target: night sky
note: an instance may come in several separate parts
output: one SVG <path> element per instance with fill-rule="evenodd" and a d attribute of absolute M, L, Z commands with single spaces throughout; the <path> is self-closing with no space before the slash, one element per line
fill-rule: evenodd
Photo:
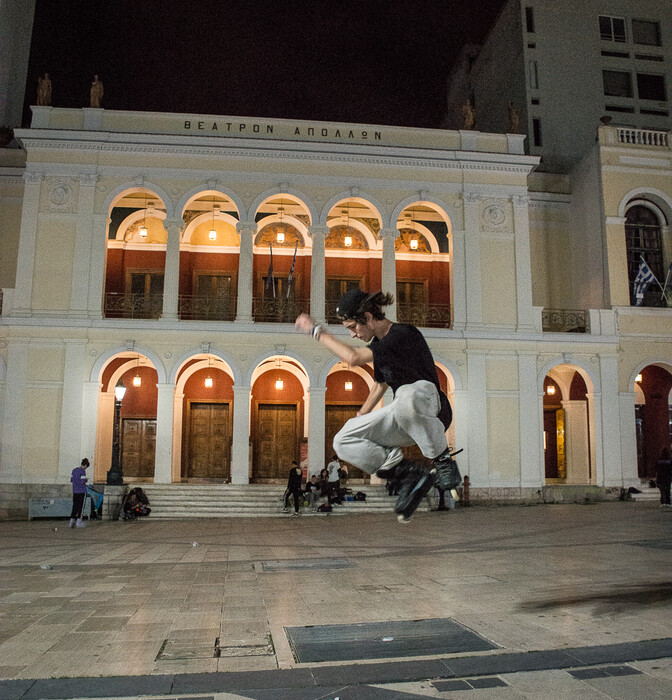
<path fill-rule="evenodd" d="M 53 86 L 53 107 L 89 107 L 89 87 L 95 72 L 106 87 L 102 107 L 113 109 L 299 119 L 425 127 L 440 127 L 445 111 L 448 72 L 463 44 L 480 42 L 505 0 L 269 0 L 265 3 L 248 0 L 37 0 L 25 104 L 35 104 L 38 75 L 49 72 Z M 24 120 L 31 118 L 26 108 Z"/>

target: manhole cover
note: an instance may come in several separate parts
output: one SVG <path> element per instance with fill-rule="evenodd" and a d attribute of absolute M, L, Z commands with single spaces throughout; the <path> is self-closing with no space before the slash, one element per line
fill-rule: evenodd
<path fill-rule="evenodd" d="M 452 619 L 434 618 L 423 620 L 298 627 L 285 628 L 296 661 L 301 663 L 366 659 L 393 658 L 481 651 L 496 649 L 496 645 Z"/>

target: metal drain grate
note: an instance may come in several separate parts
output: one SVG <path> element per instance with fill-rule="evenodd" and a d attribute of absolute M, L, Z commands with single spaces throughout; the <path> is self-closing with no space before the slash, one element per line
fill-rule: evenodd
<path fill-rule="evenodd" d="M 285 628 L 296 661 L 300 663 L 405 657 L 481 651 L 496 649 L 496 645 L 452 619 L 433 618 L 424 620 L 384 622 Z"/>
<path fill-rule="evenodd" d="M 300 570 L 325 570 L 351 568 L 355 566 L 346 559 L 308 559 L 304 560 L 294 560 L 272 561 L 262 562 L 262 570 L 266 572 L 277 571 Z"/>

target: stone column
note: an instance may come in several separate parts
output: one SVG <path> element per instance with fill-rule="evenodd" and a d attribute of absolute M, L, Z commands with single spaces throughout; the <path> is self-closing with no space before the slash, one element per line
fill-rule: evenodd
<path fill-rule="evenodd" d="M 590 452 L 588 438 L 587 401 L 579 400 L 565 400 L 561 402 L 565 413 L 565 432 L 566 484 L 585 484 L 592 483 L 592 474 L 590 474 Z"/>
<path fill-rule="evenodd" d="M 172 442 L 173 420 L 173 397 L 176 387 L 172 384 L 157 384 L 158 393 L 157 408 L 157 417 L 154 483 L 171 483 L 172 477 Z"/>
<path fill-rule="evenodd" d="M 80 464 L 81 458 L 86 457 L 93 458 L 93 454 L 83 454 L 81 441 L 82 435 L 82 420 L 84 372 L 86 355 L 86 341 L 74 340 L 65 340 L 65 364 L 63 376 L 61 411 L 61 422 L 58 471 L 59 481 L 68 482 L 72 469 Z"/>
<path fill-rule="evenodd" d="M 319 474 L 324 465 L 325 453 L 325 406 L 326 386 L 311 386 L 309 390 L 310 397 L 309 408 L 308 455 L 308 477 L 313 474 Z"/>
<path fill-rule="evenodd" d="M 104 303 L 104 288 L 106 268 L 107 238 L 109 219 L 106 213 L 105 215 L 93 215 L 92 220 L 92 226 L 90 246 L 87 311 L 90 319 L 101 319 L 103 315 Z"/>
<path fill-rule="evenodd" d="M 231 480 L 233 484 L 249 484 L 249 476 L 250 448 L 249 442 L 250 430 L 250 402 L 251 386 L 245 385 L 233 385 L 234 396 L 233 413 L 233 427 L 231 461 Z"/>
<path fill-rule="evenodd" d="M 325 292 L 326 286 L 325 263 L 325 240 L 329 233 L 329 226 L 310 226 L 308 232 L 312 239 L 311 270 L 310 299 L 310 314 L 317 322 L 324 322 L 326 317 L 326 309 Z"/>
<path fill-rule="evenodd" d="M 238 275 L 237 306 L 236 322 L 245 323 L 252 323 L 253 285 L 253 256 L 254 238 L 257 232 L 257 224 L 253 221 L 236 223 L 236 229 L 240 236 L 240 245 Z"/>
<path fill-rule="evenodd" d="M 619 392 L 619 406 L 622 465 L 622 479 L 624 488 L 639 487 L 641 482 L 638 475 L 637 452 L 636 424 L 635 417 L 635 391 Z"/>
<path fill-rule="evenodd" d="M 24 174 L 24 180 L 23 203 L 16 273 L 16 283 L 13 304 L 12 315 L 21 316 L 27 316 L 31 314 L 32 289 L 39 213 L 39 204 L 43 174 L 29 171 Z"/>
<path fill-rule="evenodd" d="M 471 329 L 477 329 L 483 326 L 482 304 L 481 241 L 479 210 L 480 195 L 468 192 L 463 196 L 465 236 L 465 276 L 466 298 L 466 324 Z"/>
<path fill-rule="evenodd" d="M 385 308 L 385 316 L 392 321 L 397 321 L 396 288 L 396 266 L 395 243 L 400 233 L 397 228 L 389 229 L 384 228 L 379 231 L 379 237 L 383 240 L 381 288 L 383 292 L 388 292 L 394 296 L 395 302 L 390 306 Z"/>
<path fill-rule="evenodd" d="M 167 233 L 167 238 L 164 275 L 163 304 L 162 319 L 178 319 L 179 287 L 180 247 L 181 234 L 183 225 L 182 219 L 166 220 L 164 222 L 164 227 Z"/>
<path fill-rule="evenodd" d="M 515 260 L 517 295 L 517 332 L 534 332 L 534 325 L 532 299 L 531 259 L 530 246 L 529 215 L 529 196 L 514 195 L 512 198 L 513 206 L 514 239 L 515 243 Z"/>
<path fill-rule="evenodd" d="M 538 488 L 544 484 L 543 455 L 543 444 L 541 438 L 542 433 L 540 396 L 537 385 L 536 352 L 518 352 L 519 411 L 520 419 L 520 448 L 521 460 L 520 483 L 521 488 Z"/>
<path fill-rule="evenodd" d="M 7 356 L 7 366 L 5 384 L 5 402 L 3 408 L 3 416 L 2 443 L 0 447 L 0 482 L 9 483 L 20 483 L 22 478 L 25 402 L 29 341 L 16 339 L 8 341 Z"/>
<path fill-rule="evenodd" d="M 456 458 L 462 475 L 469 474 L 470 476 L 469 465 L 469 399 L 468 391 L 463 390 L 455 390 L 452 395 L 453 401 L 452 407 L 454 412 L 451 428 L 454 428 L 454 443 L 452 446 L 454 450 L 464 449 L 464 452 Z"/>
<path fill-rule="evenodd" d="M 93 217 L 95 189 L 98 176 L 93 173 L 81 173 L 80 178 L 75 239 L 75 254 L 73 262 L 70 308 L 70 314 L 79 317 L 88 317 L 88 298 L 93 228 Z"/>
<path fill-rule="evenodd" d="M 172 445 L 171 473 L 173 482 L 180 482 L 182 478 L 182 443 L 183 433 L 182 429 L 183 421 L 183 416 L 184 394 L 179 394 L 175 392 L 173 396 L 173 422 Z"/>

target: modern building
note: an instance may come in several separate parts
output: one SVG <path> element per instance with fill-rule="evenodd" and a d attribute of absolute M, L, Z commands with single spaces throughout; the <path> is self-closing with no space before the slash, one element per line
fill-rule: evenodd
<path fill-rule="evenodd" d="M 592 147 L 601 118 L 614 124 L 652 132 L 669 131 L 672 127 L 671 105 L 672 77 L 672 5 L 665 0 L 570 0 L 562 2 L 551 0 L 508 0 L 482 46 L 466 46 L 449 79 L 446 128 L 459 129 L 463 123 L 462 106 L 471 98 L 475 110 L 477 130 L 504 134 L 511 129 L 510 102 L 517 113 L 518 132 L 528 135 L 528 152 L 542 157 L 541 170 L 567 173 Z"/>

